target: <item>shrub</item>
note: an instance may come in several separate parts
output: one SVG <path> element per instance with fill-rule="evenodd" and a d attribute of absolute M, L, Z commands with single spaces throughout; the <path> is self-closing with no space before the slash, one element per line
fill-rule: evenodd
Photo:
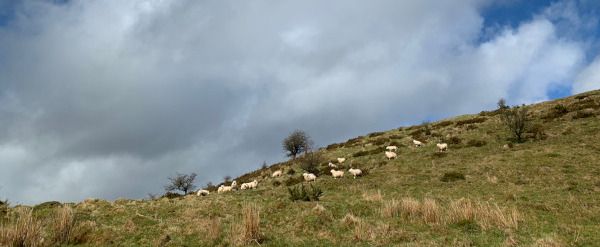
<path fill-rule="evenodd" d="M 78 244 L 83 243 L 87 234 L 92 229 L 87 229 L 78 224 L 77 220 L 74 214 L 72 209 L 68 206 L 64 206 L 58 209 L 54 218 L 51 226 L 53 235 L 52 236 L 52 242 L 57 245 Z"/>
<path fill-rule="evenodd" d="M 502 120 L 504 124 L 518 143 L 523 141 L 523 134 L 529 124 L 529 119 L 527 116 L 528 108 L 524 106 L 519 107 L 515 107 L 507 109 L 501 111 Z"/>
<path fill-rule="evenodd" d="M 470 125 L 466 125 L 465 129 L 468 130 L 474 130 L 478 128 L 477 126 L 473 124 L 468 124 Z"/>
<path fill-rule="evenodd" d="M 4 217 L 8 212 L 9 204 L 7 200 L 2 201 L 1 199 L 0 202 L 0 223 Z"/>
<path fill-rule="evenodd" d="M 440 180 L 443 182 L 452 182 L 460 180 L 465 180 L 465 178 L 464 174 L 457 172 L 446 172 L 448 173 L 444 173 Z"/>
<path fill-rule="evenodd" d="M 371 142 L 372 144 L 376 145 L 380 146 L 378 145 L 383 145 L 390 140 L 387 138 L 378 138 Z"/>
<path fill-rule="evenodd" d="M 535 139 L 539 139 L 542 140 L 546 138 L 546 133 L 545 135 L 544 127 L 542 124 L 536 123 L 529 128 L 528 133 L 531 133 Z"/>
<path fill-rule="evenodd" d="M 276 187 L 280 186 L 281 184 L 282 183 L 278 180 L 274 180 L 272 183 L 273 186 Z"/>
<path fill-rule="evenodd" d="M 304 178 L 302 177 L 292 177 L 288 178 L 285 182 L 285 185 L 288 186 L 290 186 L 295 185 L 304 181 Z"/>
<path fill-rule="evenodd" d="M 454 124 L 454 122 L 452 121 L 442 121 L 440 122 L 439 122 L 435 124 L 434 123 L 434 127 L 438 128 L 440 127 L 444 127 Z"/>
<path fill-rule="evenodd" d="M 487 144 L 487 142 L 483 140 L 478 140 L 472 139 L 474 140 L 470 140 L 467 142 L 467 146 L 472 147 L 481 147 Z"/>
<path fill-rule="evenodd" d="M 391 139 L 402 139 L 405 137 L 401 135 L 392 135 L 388 137 Z"/>
<path fill-rule="evenodd" d="M 318 187 L 314 186 L 311 183 L 310 188 L 301 184 L 302 185 L 292 187 L 288 187 L 288 191 L 290 196 L 290 200 L 295 201 L 301 200 L 302 201 L 319 201 L 319 199 L 322 195 L 323 194 L 322 190 Z"/>
<path fill-rule="evenodd" d="M 44 202 L 33 207 L 34 212 L 36 210 L 49 209 L 62 206 L 62 205 L 60 202 L 56 201 L 47 201 L 49 202 Z"/>
<path fill-rule="evenodd" d="M 291 168 L 287 171 L 287 175 L 293 175 L 297 172 L 292 168 Z"/>
<path fill-rule="evenodd" d="M 543 115 L 542 119 L 553 119 L 558 118 L 568 113 L 570 111 L 565 106 L 561 104 L 556 104 L 544 117 Z"/>
<path fill-rule="evenodd" d="M 452 144 L 457 145 L 455 144 L 460 144 L 462 141 L 459 137 L 455 136 L 453 136 L 446 140 L 446 141 L 448 144 Z"/>
<path fill-rule="evenodd" d="M 385 132 L 374 132 L 369 134 L 368 133 L 368 137 L 374 137 L 379 136 L 385 134 Z"/>
<path fill-rule="evenodd" d="M 169 192 L 167 192 L 160 197 L 162 198 L 166 198 L 170 199 L 179 198 L 183 197 L 184 195 L 177 193 Z"/>
<path fill-rule="evenodd" d="M 362 141 L 362 137 L 358 137 L 350 139 L 343 145 L 347 147 L 355 145 L 357 143 Z"/>
<path fill-rule="evenodd" d="M 338 148 L 343 146 L 345 144 L 341 143 L 333 143 L 335 144 L 331 144 L 326 147 L 327 148 L 325 149 L 330 151 Z"/>
<path fill-rule="evenodd" d="M 456 121 L 455 125 L 458 126 L 466 125 L 467 124 L 471 124 L 482 123 L 488 120 L 484 117 L 476 117 L 474 118 L 468 119 Z"/>
<path fill-rule="evenodd" d="M 320 173 L 319 168 L 319 164 L 322 163 L 323 157 L 319 154 L 321 153 L 312 152 L 305 155 L 304 155 L 300 161 L 300 168 L 309 173 L 312 173 L 318 176 Z"/>
<path fill-rule="evenodd" d="M 582 111 L 577 111 L 575 115 L 571 118 L 575 119 L 578 119 L 591 117 L 595 115 L 593 111 L 589 110 L 580 110 Z"/>
<path fill-rule="evenodd" d="M 580 101 L 573 103 L 570 107 L 570 111 L 576 111 L 585 109 L 589 108 L 596 109 L 600 107 L 593 99 L 587 99 L 585 100 Z"/>

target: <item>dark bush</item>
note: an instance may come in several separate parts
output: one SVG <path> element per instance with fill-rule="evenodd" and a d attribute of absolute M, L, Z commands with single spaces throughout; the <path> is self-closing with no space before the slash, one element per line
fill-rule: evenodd
<path fill-rule="evenodd" d="M 322 190 L 318 187 L 311 184 L 310 186 L 304 186 L 303 184 L 298 186 L 288 187 L 288 191 L 290 196 L 290 200 L 295 201 L 301 200 L 302 201 L 319 201 L 319 199 L 322 195 L 323 194 Z"/>
<path fill-rule="evenodd" d="M 367 150 L 362 150 L 364 151 L 359 151 L 353 154 L 352 157 L 359 157 L 369 155 L 370 152 Z"/>
<path fill-rule="evenodd" d="M 8 213 L 9 203 L 7 200 L 0 200 L 0 222 L 1 224 L 2 220 L 6 215 Z"/>
<path fill-rule="evenodd" d="M 401 135 L 392 135 L 388 137 L 391 139 L 402 139 L 405 137 Z"/>
<path fill-rule="evenodd" d="M 574 99 L 580 100 L 584 99 L 588 97 L 588 95 L 579 95 L 574 97 L 576 98 Z"/>
<path fill-rule="evenodd" d="M 545 129 L 543 125 L 538 123 L 537 123 L 533 125 L 528 129 L 528 133 L 531 133 L 533 136 L 533 138 L 540 140 L 546 139 Z"/>
<path fill-rule="evenodd" d="M 276 187 L 280 186 L 282 183 L 278 180 L 274 180 L 272 183 L 273 186 Z"/>
<path fill-rule="evenodd" d="M 333 150 L 341 147 L 345 144 L 341 143 L 334 143 L 336 144 L 331 144 L 326 147 L 326 150 Z"/>
<path fill-rule="evenodd" d="M 300 177 L 291 177 L 286 180 L 285 183 L 286 186 L 290 186 L 295 185 L 304 181 L 304 179 L 301 175 Z"/>
<path fill-rule="evenodd" d="M 358 137 L 350 139 L 348 141 L 344 143 L 345 148 L 346 147 L 350 147 L 353 146 L 362 141 L 362 137 Z"/>
<path fill-rule="evenodd" d="M 286 173 L 289 175 L 293 175 L 297 172 L 292 168 L 290 168 Z"/>
<path fill-rule="evenodd" d="M 420 128 L 418 129 L 417 129 L 413 131 L 409 132 L 409 135 L 414 136 L 421 136 L 423 134 L 424 130 Z"/>
<path fill-rule="evenodd" d="M 488 120 L 484 117 L 474 117 L 474 118 L 462 120 L 456 121 L 455 125 L 458 126 L 466 125 L 467 124 L 471 124 L 482 123 Z"/>
<path fill-rule="evenodd" d="M 389 139 L 385 138 L 379 138 L 371 142 L 372 144 L 377 145 L 382 145 L 389 141 Z"/>
<path fill-rule="evenodd" d="M 304 152 L 308 152 L 312 148 L 313 144 L 311 139 L 307 133 L 301 130 L 295 130 L 286 137 L 282 142 L 282 147 L 284 151 L 288 157 L 292 157 L 294 160 L 300 153 Z"/>
<path fill-rule="evenodd" d="M 547 120 L 559 118 L 568 113 L 568 108 L 561 104 L 558 104 L 554 106 L 546 115 L 542 116 L 542 119 L 546 119 Z"/>
<path fill-rule="evenodd" d="M 300 168 L 309 173 L 312 173 L 316 175 L 320 175 L 319 166 L 322 163 L 323 159 L 320 153 L 314 152 L 313 152 L 305 154 L 301 159 L 300 162 Z"/>
<path fill-rule="evenodd" d="M 422 123 L 423 129 L 423 134 L 427 135 L 431 135 L 431 127 L 429 123 L 429 122 L 426 121 Z"/>
<path fill-rule="evenodd" d="M 368 137 L 374 137 L 379 136 L 385 134 L 385 132 L 374 132 L 369 134 L 368 133 Z"/>
<path fill-rule="evenodd" d="M 183 197 L 184 195 L 178 193 L 174 193 L 169 191 L 167 192 L 160 197 L 162 198 L 166 198 L 170 199 L 179 198 Z"/>
<path fill-rule="evenodd" d="M 468 130 L 474 130 L 478 128 L 477 126 L 473 124 L 468 124 L 470 125 L 466 125 L 465 129 Z"/>
<path fill-rule="evenodd" d="M 388 144 L 391 146 L 397 146 L 398 148 L 402 147 L 406 147 L 406 145 L 401 143 L 397 141 L 393 141 Z"/>
<path fill-rule="evenodd" d="M 486 141 L 482 140 L 478 140 L 472 139 L 474 140 L 470 140 L 467 142 L 467 146 L 472 147 L 481 147 L 486 145 L 487 143 Z"/>
<path fill-rule="evenodd" d="M 570 107 L 570 111 L 577 111 L 589 108 L 596 109 L 600 107 L 593 99 L 589 99 L 588 97 L 588 99 L 580 101 L 573 103 Z"/>
<path fill-rule="evenodd" d="M 575 119 L 578 119 L 591 117 L 595 115 L 593 111 L 587 110 L 580 110 L 582 111 L 577 111 L 573 117 L 571 118 Z"/>
<path fill-rule="evenodd" d="M 457 172 L 447 172 L 442 176 L 440 180 L 443 182 L 452 182 L 460 180 L 464 180 L 466 179 L 464 175 L 464 174 Z"/>
<path fill-rule="evenodd" d="M 442 134 L 441 134 L 437 132 L 432 132 L 431 135 L 431 137 L 442 137 Z"/>
<path fill-rule="evenodd" d="M 385 150 L 385 148 L 383 147 L 379 147 L 374 149 L 368 150 L 358 151 L 351 156 L 356 157 L 358 157 L 370 155 L 379 154 L 383 154 Z"/>
<path fill-rule="evenodd" d="M 461 143 L 462 141 L 459 137 L 455 136 L 453 136 L 448 139 L 445 141 L 449 144 L 452 144 L 456 145 Z"/>
<path fill-rule="evenodd" d="M 442 121 L 440 122 L 439 122 L 435 124 L 434 123 L 434 127 L 438 128 L 440 127 L 444 127 L 454 124 L 454 122 L 452 121 Z"/>

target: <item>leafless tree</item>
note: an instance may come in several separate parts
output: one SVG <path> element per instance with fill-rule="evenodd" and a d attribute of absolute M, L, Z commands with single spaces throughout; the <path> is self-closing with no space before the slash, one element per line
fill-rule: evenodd
<path fill-rule="evenodd" d="M 176 191 L 181 191 L 186 195 L 187 193 L 195 188 L 194 181 L 197 175 L 196 173 L 186 174 L 181 174 L 177 173 L 177 175 L 173 177 L 169 177 L 170 183 L 164 187 L 167 192 Z"/>
<path fill-rule="evenodd" d="M 529 124 L 529 120 L 527 116 L 528 108 L 524 105 L 520 106 L 512 107 L 513 108 L 508 107 L 502 110 L 501 115 L 503 122 L 517 142 L 523 142 L 523 136 Z"/>

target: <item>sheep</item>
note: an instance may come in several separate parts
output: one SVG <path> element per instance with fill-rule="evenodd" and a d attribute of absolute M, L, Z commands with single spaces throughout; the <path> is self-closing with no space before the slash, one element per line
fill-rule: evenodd
<path fill-rule="evenodd" d="M 338 166 L 330 162 L 328 163 L 328 167 L 333 168 L 338 168 Z"/>
<path fill-rule="evenodd" d="M 340 164 L 344 162 L 346 159 L 347 158 L 337 158 L 338 163 L 340 163 Z"/>
<path fill-rule="evenodd" d="M 303 173 L 304 180 L 308 182 L 312 181 L 316 181 L 317 176 L 312 173 Z"/>
<path fill-rule="evenodd" d="M 439 152 L 447 151 L 448 147 L 448 144 L 446 143 L 437 143 L 436 145 L 438 148 Z"/>
<path fill-rule="evenodd" d="M 391 151 L 397 151 L 397 146 L 388 146 L 387 145 L 386 150 Z"/>
<path fill-rule="evenodd" d="M 362 170 L 358 169 L 349 168 L 351 169 L 347 170 L 354 176 L 354 180 L 357 176 L 361 176 L 362 174 Z"/>
<path fill-rule="evenodd" d="M 197 192 L 197 196 L 208 196 L 210 193 L 208 190 L 202 189 Z"/>
<path fill-rule="evenodd" d="M 255 180 L 254 181 L 246 183 L 242 183 L 241 187 L 240 188 L 241 190 L 252 189 L 256 188 L 258 184 L 258 182 L 259 181 Z"/>
<path fill-rule="evenodd" d="M 420 147 L 424 144 L 423 143 L 417 140 L 414 140 L 413 138 L 413 143 L 415 146 L 416 147 Z"/>
<path fill-rule="evenodd" d="M 237 182 L 234 180 L 231 184 L 230 186 L 221 185 L 218 189 L 217 193 L 222 193 L 231 191 L 237 186 Z"/>
<path fill-rule="evenodd" d="M 395 152 L 385 151 L 385 155 L 388 160 L 393 158 L 394 160 L 397 156 L 397 154 Z"/>
<path fill-rule="evenodd" d="M 272 177 L 275 178 L 273 177 L 278 177 L 282 176 L 282 171 L 280 170 L 276 170 L 278 171 L 273 172 Z"/>
<path fill-rule="evenodd" d="M 335 169 L 331 169 L 330 171 L 334 179 L 340 178 L 344 176 L 344 171 L 340 170 L 341 171 L 336 171 Z"/>

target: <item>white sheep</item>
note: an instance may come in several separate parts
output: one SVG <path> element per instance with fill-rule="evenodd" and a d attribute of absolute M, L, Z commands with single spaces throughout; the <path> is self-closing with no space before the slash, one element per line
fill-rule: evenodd
<path fill-rule="evenodd" d="M 388 146 L 387 145 L 386 150 L 391 151 L 397 151 L 398 147 L 397 149 L 397 146 Z"/>
<path fill-rule="evenodd" d="M 438 148 L 439 152 L 447 151 L 448 147 L 448 144 L 446 143 L 437 143 L 436 145 Z"/>
<path fill-rule="evenodd" d="M 211 193 L 207 190 L 202 189 L 197 192 L 197 196 L 206 196 L 210 194 Z"/>
<path fill-rule="evenodd" d="M 237 182 L 234 180 L 231 184 L 230 186 L 221 185 L 218 189 L 217 193 L 222 193 L 231 191 L 237 186 Z"/>
<path fill-rule="evenodd" d="M 241 190 L 252 189 L 256 188 L 258 184 L 258 182 L 259 181 L 255 180 L 254 181 L 246 183 L 242 183 L 241 187 L 240 188 Z"/>
<path fill-rule="evenodd" d="M 328 163 L 328 167 L 333 168 L 338 168 L 338 166 L 330 162 Z"/>
<path fill-rule="evenodd" d="M 276 170 L 278 171 L 273 172 L 272 177 L 278 177 L 282 176 L 282 171 L 280 170 Z"/>
<path fill-rule="evenodd" d="M 385 155 L 388 160 L 393 158 L 394 160 L 397 156 L 397 154 L 395 152 L 385 151 Z"/>
<path fill-rule="evenodd" d="M 316 181 L 317 176 L 312 173 L 303 173 L 304 180 L 308 182 L 312 181 Z"/>
<path fill-rule="evenodd" d="M 344 176 L 344 171 L 340 170 L 341 171 L 337 171 L 333 169 L 330 170 L 330 171 L 334 179 L 340 178 Z"/>
<path fill-rule="evenodd" d="M 349 168 L 351 169 L 347 170 L 354 176 L 354 179 L 358 176 L 362 175 L 362 170 L 358 169 Z"/>
<path fill-rule="evenodd" d="M 415 146 L 416 147 L 420 147 L 424 144 L 423 143 L 417 140 L 414 140 L 413 138 L 413 143 Z"/>
<path fill-rule="evenodd" d="M 344 162 L 346 159 L 347 158 L 337 158 L 338 163 L 340 163 L 340 164 Z"/>

